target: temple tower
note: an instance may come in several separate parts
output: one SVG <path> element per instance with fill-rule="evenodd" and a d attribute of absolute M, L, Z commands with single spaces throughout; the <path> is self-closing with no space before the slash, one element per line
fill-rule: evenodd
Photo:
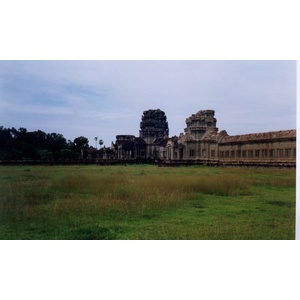
<path fill-rule="evenodd" d="M 215 112 L 214 110 L 201 110 L 186 119 L 186 123 L 187 127 L 185 128 L 185 132 L 188 136 L 194 140 L 200 140 L 209 132 L 217 132 L 218 128 L 216 127 L 216 123 L 217 121 L 215 117 L 214 118 Z"/>
<path fill-rule="evenodd" d="M 169 131 L 167 119 L 165 113 L 159 109 L 155 109 L 157 110 L 148 110 L 143 112 L 142 120 L 140 123 L 140 127 L 139 136 L 145 140 L 148 145 L 153 143 L 156 139 L 161 138 L 167 138 L 169 134 Z"/>
<path fill-rule="evenodd" d="M 142 120 L 140 123 L 140 127 L 139 136 L 145 141 L 147 145 L 146 156 L 150 158 L 157 158 L 159 150 L 159 145 L 161 141 L 168 138 L 169 132 L 168 124 L 167 119 L 165 113 L 159 109 L 154 110 L 148 110 L 143 112 Z"/>

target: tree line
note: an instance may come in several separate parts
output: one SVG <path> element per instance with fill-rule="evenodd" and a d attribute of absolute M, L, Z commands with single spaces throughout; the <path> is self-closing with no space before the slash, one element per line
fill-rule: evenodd
<path fill-rule="evenodd" d="M 89 148 L 89 141 L 86 137 L 82 136 L 75 138 L 74 141 L 67 140 L 61 133 L 46 133 L 40 130 L 30 132 L 25 128 L 20 128 L 17 130 L 14 128 L 5 128 L 0 125 L 0 160 L 56 160 L 77 159 L 82 157 L 83 150 Z"/>

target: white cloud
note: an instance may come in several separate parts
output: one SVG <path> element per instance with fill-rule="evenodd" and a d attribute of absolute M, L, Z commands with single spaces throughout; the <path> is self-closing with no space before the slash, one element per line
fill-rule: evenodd
<path fill-rule="evenodd" d="M 117 134 L 125 133 L 138 135 L 140 119 L 144 110 L 160 108 L 165 111 L 169 122 L 170 135 L 178 135 L 185 128 L 185 119 L 200 109 L 215 109 L 219 129 L 224 129 L 233 134 L 260 131 L 295 128 L 296 118 L 295 106 L 296 102 L 296 62 L 252 61 L 16 61 L 14 62 L 0 62 L 1 102 L 1 117 L 3 125 L 23 122 L 23 127 L 29 126 L 38 129 L 41 123 L 52 131 L 62 132 L 67 138 L 84 134 L 81 130 L 92 133 L 102 131 L 106 140 L 113 140 Z"/>

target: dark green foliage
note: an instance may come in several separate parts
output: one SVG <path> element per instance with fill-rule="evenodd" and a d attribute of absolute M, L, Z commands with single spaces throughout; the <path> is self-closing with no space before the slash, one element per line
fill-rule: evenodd
<path fill-rule="evenodd" d="M 58 155 L 59 158 L 64 159 L 74 159 L 78 157 L 78 153 L 77 155 L 73 150 L 67 148 L 59 150 Z"/>
<path fill-rule="evenodd" d="M 82 136 L 75 138 L 73 143 L 74 143 L 75 148 L 78 150 L 80 150 L 82 148 L 87 148 L 89 146 L 88 143 L 89 142 L 88 139 Z"/>
<path fill-rule="evenodd" d="M 75 139 L 74 142 L 68 141 L 64 138 L 62 134 L 56 133 L 48 134 L 40 130 L 32 132 L 28 132 L 24 127 L 17 130 L 14 128 L 5 128 L 0 125 L 0 160 L 24 160 L 28 159 L 33 160 L 51 160 L 72 159 L 80 157 L 82 148 L 88 148 L 88 139 L 82 136 Z"/>
<path fill-rule="evenodd" d="M 40 159 L 45 160 L 53 160 L 53 153 L 50 151 L 46 149 L 40 149 L 42 150 L 38 150 L 38 155 Z"/>

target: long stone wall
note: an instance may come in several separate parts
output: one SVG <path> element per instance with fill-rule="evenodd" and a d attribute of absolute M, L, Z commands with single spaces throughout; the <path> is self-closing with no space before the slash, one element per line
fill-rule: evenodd
<path fill-rule="evenodd" d="M 248 135 L 228 137 L 224 138 L 219 144 L 219 162 L 225 164 L 236 162 L 234 163 L 245 164 L 257 163 L 266 164 L 296 164 L 296 130 L 286 130 L 288 131 L 283 131 L 263 133 Z"/>

